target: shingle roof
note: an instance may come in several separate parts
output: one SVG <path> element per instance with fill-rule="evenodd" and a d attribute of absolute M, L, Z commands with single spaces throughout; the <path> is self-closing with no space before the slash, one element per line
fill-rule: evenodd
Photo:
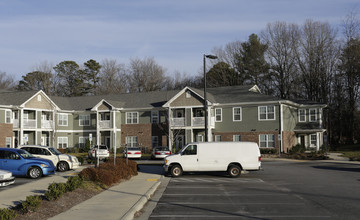
<path fill-rule="evenodd" d="M 157 91 L 142 93 L 136 93 L 116 94 L 92 96 L 70 97 L 64 97 L 52 96 L 48 97 L 62 110 L 73 110 L 78 111 L 89 110 L 104 100 L 116 108 L 126 108 L 130 109 L 137 108 L 148 108 L 161 107 L 182 90 L 173 90 L 171 91 Z M 207 98 L 210 102 L 222 104 L 229 103 L 267 102 L 268 101 L 278 101 L 278 98 L 262 94 L 254 91 L 250 91 L 253 86 L 233 86 L 229 87 L 207 88 Z M 36 94 L 37 91 L 16 92 L 0 91 L 0 105 L 20 105 Z M 191 89 L 203 98 L 204 92 L 202 89 L 189 88 Z"/>
<path fill-rule="evenodd" d="M 28 100 L 38 92 L 39 91 L 13 91 L 1 90 L 0 93 L 0 105 L 13 105 L 17 106 L 22 104 Z"/>

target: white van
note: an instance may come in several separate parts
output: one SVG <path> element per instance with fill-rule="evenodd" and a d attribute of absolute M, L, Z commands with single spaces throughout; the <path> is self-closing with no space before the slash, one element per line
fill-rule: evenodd
<path fill-rule="evenodd" d="M 182 172 L 211 171 L 226 171 L 232 177 L 236 177 L 240 176 L 242 170 L 246 170 L 248 171 L 261 169 L 261 155 L 257 143 L 251 142 L 202 142 L 198 143 L 191 143 L 186 146 L 177 154 L 171 155 L 165 158 L 164 171 L 169 173 L 174 177 L 182 176 Z"/>

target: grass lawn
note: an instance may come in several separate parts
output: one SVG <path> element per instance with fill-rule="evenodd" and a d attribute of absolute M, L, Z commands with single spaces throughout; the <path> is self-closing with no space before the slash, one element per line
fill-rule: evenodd
<path fill-rule="evenodd" d="M 337 150 L 335 151 L 331 151 L 334 152 L 339 153 L 343 153 L 344 157 L 348 157 L 350 160 L 359 161 L 360 161 L 360 144 L 356 144 L 358 145 L 346 145 L 337 147 Z"/>

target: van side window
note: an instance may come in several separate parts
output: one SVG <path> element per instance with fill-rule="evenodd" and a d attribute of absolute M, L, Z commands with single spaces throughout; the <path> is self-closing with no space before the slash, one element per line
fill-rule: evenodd
<path fill-rule="evenodd" d="M 190 145 L 183 151 L 182 155 L 197 155 L 197 145 Z"/>

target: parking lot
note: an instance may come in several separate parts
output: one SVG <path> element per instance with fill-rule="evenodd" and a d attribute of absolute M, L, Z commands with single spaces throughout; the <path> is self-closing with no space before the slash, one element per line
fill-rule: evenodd
<path fill-rule="evenodd" d="M 186 174 L 179 178 L 172 178 L 163 193 L 149 219 L 358 219 L 360 215 L 360 165 L 334 163 L 290 161 L 263 161 L 264 171 L 253 172 L 234 179 L 218 174 Z"/>

